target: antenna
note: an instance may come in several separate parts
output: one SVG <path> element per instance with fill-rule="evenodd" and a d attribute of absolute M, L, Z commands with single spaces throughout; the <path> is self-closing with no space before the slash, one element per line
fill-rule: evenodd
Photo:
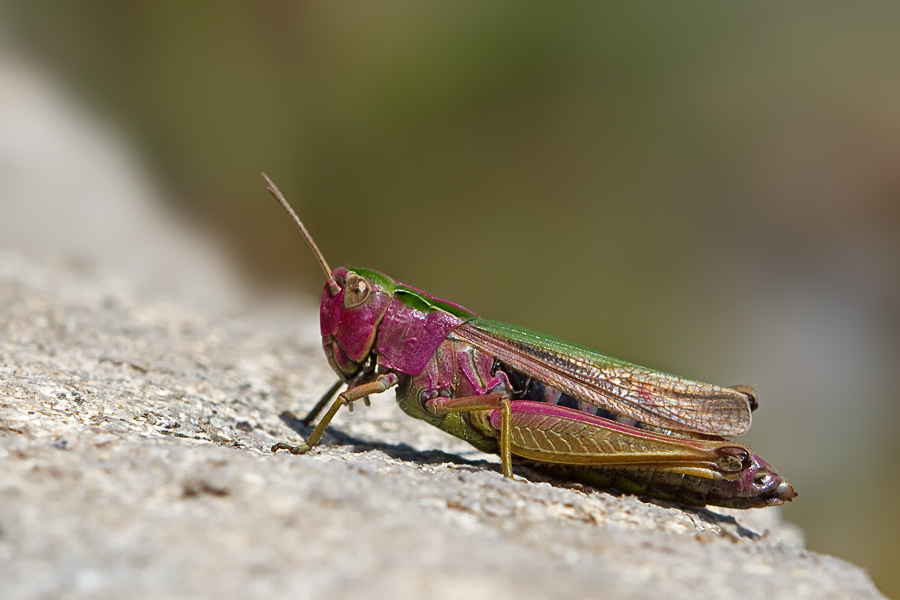
<path fill-rule="evenodd" d="M 329 291 L 332 296 L 338 293 L 340 289 L 337 283 L 331 274 L 331 270 L 322 254 L 309 233 L 299 218 L 278 188 L 266 174 L 262 172 L 262 176 L 267 183 L 268 190 L 284 209 L 286 211 L 296 227 L 308 244 L 319 262 L 325 274 Z"/>

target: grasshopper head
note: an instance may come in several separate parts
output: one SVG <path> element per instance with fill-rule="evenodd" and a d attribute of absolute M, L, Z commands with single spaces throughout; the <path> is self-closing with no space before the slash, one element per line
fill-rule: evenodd
<path fill-rule="evenodd" d="M 380 273 L 363 269 L 342 267 L 331 272 L 331 280 L 326 285 L 322 295 L 320 310 L 320 319 L 323 348 L 330 365 L 345 382 L 354 376 L 373 350 L 379 325 L 386 312 L 393 293 L 394 282 Z"/>

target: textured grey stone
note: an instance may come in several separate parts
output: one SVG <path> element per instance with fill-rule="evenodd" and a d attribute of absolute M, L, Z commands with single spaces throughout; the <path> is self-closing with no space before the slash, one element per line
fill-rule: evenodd
<path fill-rule="evenodd" d="M 12 254 L 0 254 L 0 597 L 9 600 L 28 598 L 502 598 L 881 598 L 864 571 L 836 558 L 804 551 L 800 531 L 780 521 L 779 511 L 692 510 L 542 482 L 504 481 L 496 461 L 426 425 L 403 416 L 388 395 L 373 398 L 373 406 L 340 413 L 321 450 L 309 456 L 273 455 L 267 449 L 276 441 L 298 442 L 310 431 L 282 412 L 308 409 L 334 381 L 318 346 L 317 318 L 313 309 L 241 312 L 204 311 L 135 292 L 125 284 L 82 265 L 37 265 Z"/>

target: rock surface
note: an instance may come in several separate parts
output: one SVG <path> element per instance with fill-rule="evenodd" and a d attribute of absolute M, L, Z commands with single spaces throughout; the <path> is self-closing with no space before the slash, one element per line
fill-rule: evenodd
<path fill-rule="evenodd" d="M 6 600 L 30 598 L 496 598 L 882 598 L 864 571 L 844 561 L 803 550 L 800 532 L 781 521 L 777 510 L 688 509 L 543 482 L 505 481 L 495 460 L 398 411 L 389 395 L 373 398 L 373 406 L 339 414 L 321 449 L 311 456 L 272 455 L 267 449 L 277 441 L 298 442 L 311 431 L 283 412 L 307 410 L 334 381 L 319 348 L 316 315 L 312 308 L 276 312 L 210 313 L 144 294 L 83 265 L 37 264 L 5 253 L 0 260 L 0 596 Z"/>

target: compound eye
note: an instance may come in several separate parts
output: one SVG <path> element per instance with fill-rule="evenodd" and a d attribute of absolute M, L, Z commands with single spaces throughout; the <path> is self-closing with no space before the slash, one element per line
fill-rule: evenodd
<path fill-rule="evenodd" d="M 351 272 L 347 278 L 343 301 L 344 307 L 349 309 L 356 307 L 364 303 L 370 294 L 371 286 L 367 280 Z"/>

